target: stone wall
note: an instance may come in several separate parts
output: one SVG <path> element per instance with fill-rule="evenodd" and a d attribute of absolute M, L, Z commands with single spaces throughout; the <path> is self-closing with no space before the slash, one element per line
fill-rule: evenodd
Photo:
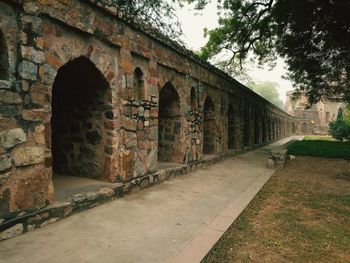
<path fill-rule="evenodd" d="M 158 161 L 188 163 L 204 159 L 204 153 L 219 156 L 225 153 L 235 152 L 289 135 L 292 128 L 290 116 L 221 71 L 202 61 L 189 51 L 153 31 L 125 21 L 118 13 L 117 8 L 104 1 L 65 1 L 49 0 L 43 1 L 13 0 L 0 3 L 0 44 L 1 48 L 0 89 L 0 218 L 28 209 L 37 209 L 54 202 L 53 178 L 61 173 L 76 176 L 92 177 L 113 182 L 126 182 L 157 171 Z"/>

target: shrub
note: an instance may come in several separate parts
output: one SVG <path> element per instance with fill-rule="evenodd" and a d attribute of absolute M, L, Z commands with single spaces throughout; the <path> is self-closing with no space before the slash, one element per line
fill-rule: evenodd
<path fill-rule="evenodd" d="M 297 141 L 293 143 L 288 146 L 288 153 L 292 155 L 321 157 L 330 158 L 340 158 L 350 160 L 350 142 L 329 141 L 313 140 L 304 140 L 302 141 Z"/>
<path fill-rule="evenodd" d="M 342 118 L 338 118 L 336 121 L 332 122 L 329 124 L 330 128 L 330 132 L 332 136 L 333 137 L 338 140 L 342 141 L 345 139 L 350 139 L 350 121 Z"/>

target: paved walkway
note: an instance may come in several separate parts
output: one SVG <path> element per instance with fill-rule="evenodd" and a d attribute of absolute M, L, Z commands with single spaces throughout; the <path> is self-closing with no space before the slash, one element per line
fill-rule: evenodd
<path fill-rule="evenodd" d="M 199 262 L 212 246 L 255 195 L 272 174 L 274 170 L 266 168 L 267 157 L 270 149 L 277 147 L 289 141 L 293 137 L 289 137 L 271 145 L 237 156 L 214 165 L 163 183 L 136 194 L 112 201 L 75 215 L 51 225 L 33 231 L 0 243 L 0 263 L 29 262 L 33 263 L 42 262 L 49 263 L 102 262 L 106 263 L 113 262 L 182 262 Z"/>

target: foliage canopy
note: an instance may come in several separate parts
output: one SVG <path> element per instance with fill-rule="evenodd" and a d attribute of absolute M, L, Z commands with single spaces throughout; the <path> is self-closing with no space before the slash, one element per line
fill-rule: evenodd
<path fill-rule="evenodd" d="M 284 58 L 288 67 L 289 77 L 294 83 L 298 91 L 304 92 L 308 97 L 311 104 L 325 97 L 342 100 L 350 101 L 350 15 L 350 0 L 305 0 L 301 1 L 291 0 L 223 0 L 218 2 L 222 11 L 217 28 L 207 32 L 209 39 L 206 46 L 202 48 L 202 58 L 207 59 L 216 55 L 223 51 L 231 52 L 230 58 L 226 61 L 228 66 L 237 60 L 242 61 L 246 60 L 251 51 L 261 63 L 275 60 L 278 55 Z"/>
<path fill-rule="evenodd" d="M 266 82 L 258 83 L 253 83 L 247 86 L 255 92 L 263 97 L 275 105 L 282 109 L 284 108 L 284 104 L 280 98 L 278 92 L 277 93 L 278 84 L 274 82 L 264 81 Z"/>

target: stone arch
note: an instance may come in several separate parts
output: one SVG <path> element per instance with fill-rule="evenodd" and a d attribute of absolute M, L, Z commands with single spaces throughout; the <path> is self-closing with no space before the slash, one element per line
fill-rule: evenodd
<path fill-rule="evenodd" d="M 254 114 L 254 144 L 259 144 L 260 142 L 260 116 L 259 109 L 255 109 Z"/>
<path fill-rule="evenodd" d="M 158 119 L 159 117 L 158 136 L 158 160 L 165 162 L 176 162 L 180 163 L 183 161 L 183 157 L 180 148 L 181 130 L 182 126 L 181 121 L 181 116 L 180 99 L 178 94 L 176 90 L 173 85 L 169 82 L 167 82 L 160 91 L 159 96 L 159 112 Z"/>
<path fill-rule="evenodd" d="M 297 130 L 295 122 L 292 122 L 292 132 L 293 134 L 297 133 Z"/>
<path fill-rule="evenodd" d="M 217 130 L 215 119 L 215 109 L 213 101 L 211 97 L 207 96 L 204 103 L 204 113 L 203 134 L 203 154 L 214 154 L 215 152 L 215 148 L 216 128 Z"/>
<path fill-rule="evenodd" d="M 227 116 L 228 128 L 227 130 L 228 134 L 228 149 L 230 150 L 235 149 L 235 121 L 235 111 L 234 106 L 232 102 L 230 102 L 228 108 Z"/>
<path fill-rule="evenodd" d="M 3 33 L 1 29 L 0 30 L 0 79 L 3 80 L 8 80 L 9 78 L 9 65 L 8 54 L 8 50 L 5 38 Z"/>
<path fill-rule="evenodd" d="M 145 93 L 144 76 L 143 71 L 138 67 L 136 68 L 135 68 L 133 76 L 133 86 L 135 94 L 135 99 L 138 100 L 142 100 L 146 99 Z"/>
<path fill-rule="evenodd" d="M 105 152 L 105 142 L 106 133 L 104 127 L 104 121 L 110 114 L 110 108 L 108 102 L 108 92 L 109 84 L 94 63 L 84 56 L 81 56 L 69 61 L 59 69 L 53 84 L 52 97 L 52 118 L 51 116 L 53 171 L 56 174 L 60 174 L 71 175 L 94 178 L 101 178 L 104 176 Z"/>
<path fill-rule="evenodd" d="M 267 138 L 267 130 L 268 124 L 267 119 L 264 113 L 261 117 L 262 127 L 262 141 L 263 143 L 266 142 Z"/>
<path fill-rule="evenodd" d="M 302 123 L 302 125 L 301 130 L 302 134 L 307 134 L 308 126 L 307 128 L 307 123 L 306 122 Z"/>

